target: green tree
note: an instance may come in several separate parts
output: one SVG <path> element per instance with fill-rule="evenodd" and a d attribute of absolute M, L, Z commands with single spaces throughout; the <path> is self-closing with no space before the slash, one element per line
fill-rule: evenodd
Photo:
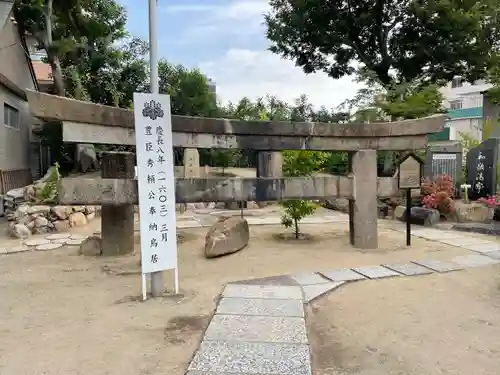
<path fill-rule="evenodd" d="M 283 175 L 287 177 L 299 177 L 310 176 L 324 167 L 325 163 L 328 158 L 328 154 L 323 152 L 310 151 L 306 150 L 300 150 L 298 151 L 283 151 Z M 305 217 L 313 214 L 317 207 L 314 202 L 306 200 L 287 200 L 279 203 L 284 207 L 285 211 L 282 217 L 282 224 L 286 227 L 293 227 L 295 238 L 299 240 L 300 234 L 299 222 Z"/>
<path fill-rule="evenodd" d="M 293 0 L 270 0 L 271 10 L 266 16 L 267 36 L 271 43 L 271 51 L 292 60 L 307 73 L 323 71 L 333 78 L 337 79 L 355 72 L 354 62 L 359 63 L 375 74 L 385 87 L 392 84 L 418 81 L 424 84 L 437 83 L 441 80 L 450 81 L 456 74 L 471 82 L 484 76 L 492 55 L 499 51 L 500 20 L 497 0 L 421 0 L 417 1 L 397 0 L 354 0 L 348 1 L 326 0 L 297 1 Z"/>

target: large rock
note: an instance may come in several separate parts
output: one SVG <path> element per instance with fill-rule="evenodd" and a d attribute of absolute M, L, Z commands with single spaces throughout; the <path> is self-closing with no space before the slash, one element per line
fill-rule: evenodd
<path fill-rule="evenodd" d="M 411 207 L 411 224 L 421 225 L 428 226 L 433 226 L 438 223 L 439 223 L 440 219 L 440 213 L 438 210 L 422 207 Z M 406 221 L 406 210 L 404 210 L 403 215 L 397 218 L 402 221 Z"/>
<path fill-rule="evenodd" d="M 326 208 L 329 209 L 346 213 L 348 213 L 349 209 L 349 200 L 345 198 L 331 198 L 331 199 L 323 201 L 321 205 Z"/>
<path fill-rule="evenodd" d="M 52 213 L 60 220 L 66 220 L 73 211 L 71 206 L 55 206 L 51 208 Z"/>
<path fill-rule="evenodd" d="M 477 202 L 465 203 L 461 201 L 455 201 L 455 208 L 454 219 L 458 222 L 481 222 L 492 221 L 494 214 L 494 208 L 485 205 Z"/>
<path fill-rule="evenodd" d="M 211 258 L 233 253 L 242 249 L 249 244 L 249 227 L 247 221 L 239 217 L 223 217 L 215 224 L 208 231 L 205 238 L 205 255 L 207 258 Z"/>
<path fill-rule="evenodd" d="M 31 232 L 29 228 L 22 224 L 17 224 L 11 223 L 9 226 L 8 231 L 9 235 L 15 238 L 25 239 L 29 237 L 31 234 Z"/>
<path fill-rule="evenodd" d="M 86 238 L 81 244 L 79 248 L 79 254 L 87 256 L 98 256 L 102 255 L 102 239 L 98 236 L 91 236 L 87 238 Z"/>
<path fill-rule="evenodd" d="M 69 216 L 69 223 L 71 227 L 76 227 L 85 225 L 89 222 L 88 221 L 85 215 L 81 212 L 75 212 Z"/>

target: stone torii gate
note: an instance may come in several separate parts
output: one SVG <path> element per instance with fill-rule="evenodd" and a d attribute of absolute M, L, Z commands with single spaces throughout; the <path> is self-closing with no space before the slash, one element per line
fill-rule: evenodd
<path fill-rule="evenodd" d="M 363 249 L 374 249 L 378 247 L 378 221 L 377 197 L 399 196 L 397 178 L 377 178 L 376 151 L 381 150 L 401 151 L 423 149 L 427 147 L 427 134 L 442 131 L 446 115 L 435 115 L 425 118 L 385 123 L 359 124 L 344 124 L 262 121 L 248 121 L 180 116 L 172 116 L 173 146 L 186 148 L 254 149 L 272 155 L 275 151 L 290 150 L 349 151 L 349 176 L 285 178 L 273 175 L 273 168 L 259 163 L 258 178 L 176 178 L 176 203 L 183 203 L 233 201 L 277 201 L 289 199 L 326 199 L 336 197 L 349 199 L 349 216 L 351 245 Z M 29 91 L 27 95 L 30 108 L 34 116 L 45 121 L 62 123 L 63 142 L 126 145 L 135 145 L 134 116 L 132 111 Z M 123 171 L 103 172 L 103 179 L 61 179 L 57 204 L 70 205 L 101 205 L 117 209 L 103 212 L 103 242 L 116 243 L 121 247 L 133 245 L 133 215 L 127 214 L 138 201 L 137 183 L 130 174 Z M 105 230 L 106 214 L 115 221 L 119 219 L 127 222 Z M 134 158 L 129 158 L 127 169 L 129 173 Z M 107 159 L 120 156 L 110 155 Z"/>

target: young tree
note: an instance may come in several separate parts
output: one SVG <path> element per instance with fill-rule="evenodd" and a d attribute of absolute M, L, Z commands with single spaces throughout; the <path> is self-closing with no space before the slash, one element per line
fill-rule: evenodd
<path fill-rule="evenodd" d="M 325 163 L 328 158 L 328 154 L 323 152 L 310 151 L 306 150 L 300 150 L 298 151 L 283 151 L 283 175 L 287 177 L 301 177 L 310 176 L 324 167 Z M 293 227 L 295 238 L 299 240 L 300 234 L 299 222 L 305 217 L 313 214 L 317 207 L 314 202 L 307 200 L 287 200 L 279 203 L 284 207 L 285 211 L 282 217 L 282 224 L 286 227 Z"/>
<path fill-rule="evenodd" d="M 337 79 L 355 72 L 354 63 L 359 63 L 374 73 L 385 87 L 395 83 L 413 82 L 418 79 L 421 83 L 436 83 L 441 80 L 450 81 L 456 74 L 471 82 L 484 77 L 491 56 L 499 51 L 500 11 L 497 0 L 420 0 L 416 1 L 400 0 L 354 0 L 348 1 L 326 0 L 320 1 L 270 0 L 271 10 L 266 16 L 267 36 L 271 43 L 271 51 L 295 61 L 306 73 L 323 71 L 333 78 Z"/>

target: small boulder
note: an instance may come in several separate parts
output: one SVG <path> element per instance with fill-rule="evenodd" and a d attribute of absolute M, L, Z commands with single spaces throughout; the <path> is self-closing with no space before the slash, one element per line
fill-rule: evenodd
<path fill-rule="evenodd" d="M 455 211 L 453 217 L 457 222 L 466 222 L 470 221 L 475 222 L 485 222 L 493 220 L 495 208 L 489 207 L 483 204 L 476 202 L 465 203 L 461 201 L 455 201 Z"/>
<path fill-rule="evenodd" d="M 80 243 L 79 252 L 80 255 L 91 256 L 98 256 L 102 255 L 102 239 L 98 236 L 91 236 L 82 241 L 81 245 Z"/>
<path fill-rule="evenodd" d="M 47 227 L 49 223 L 49 221 L 44 217 L 37 217 L 34 221 L 34 225 L 36 228 Z"/>
<path fill-rule="evenodd" d="M 66 220 L 72 212 L 73 211 L 71 206 L 55 206 L 51 208 L 51 210 L 52 214 L 58 218 L 60 220 Z"/>
<path fill-rule="evenodd" d="M 53 222 L 55 230 L 58 232 L 60 232 L 66 230 L 70 228 L 70 225 L 69 220 L 58 220 L 54 222 Z"/>
<path fill-rule="evenodd" d="M 69 223 L 71 227 L 76 227 L 86 225 L 88 222 L 86 216 L 82 213 L 84 212 L 75 212 L 69 216 Z"/>
<path fill-rule="evenodd" d="M 329 209 L 346 213 L 348 213 L 349 209 L 349 200 L 345 198 L 331 198 L 333 199 L 326 200 L 322 202 L 322 206 L 325 208 Z"/>
<path fill-rule="evenodd" d="M 412 224 L 428 226 L 433 226 L 438 223 L 439 223 L 440 219 L 440 213 L 438 210 L 422 207 L 411 207 L 411 219 L 410 223 Z M 400 217 L 397 218 L 402 221 L 406 221 L 406 210 L 404 210 L 403 215 Z"/>
<path fill-rule="evenodd" d="M 17 238 L 24 239 L 28 238 L 31 234 L 30 230 L 26 225 L 22 224 L 15 224 L 11 223 L 9 226 L 8 232 L 11 237 Z"/>
<path fill-rule="evenodd" d="M 207 233 L 205 239 L 205 255 L 207 258 L 211 258 L 233 253 L 242 249 L 248 245 L 249 239 L 249 226 L 247 221 L 239 217 L 222 217 L 219 221 L 212 226 Z"/>

